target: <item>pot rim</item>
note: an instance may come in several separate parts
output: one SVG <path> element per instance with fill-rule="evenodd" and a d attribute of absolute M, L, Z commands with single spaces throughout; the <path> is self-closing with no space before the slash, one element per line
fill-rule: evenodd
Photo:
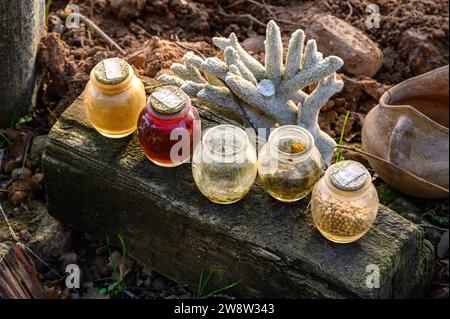
<path fill-rule="evenodd" d="M 398 109 L 405 109 L 409 111 L 414 113 L 424 120 L 429 122 L 433 124 L 438 129 L 445 133 L 449 134 L 449 128 L 446 127 L 433 120 L 412 106 L 407 104 L 401 105 L 394 105 L 390 104 L 393 96 L 393 90 L 397 90 L 409 86 L 412 82 L 424 77 L 428 77 L 432 73 L 440 73 L 447 74 L 448 78 L 449 70 L 449 65 L 446 65 L 417 76 L 408 79 L 394 86 L 384 93 L 379 100 L 379 105 L 381 108 Z"/>

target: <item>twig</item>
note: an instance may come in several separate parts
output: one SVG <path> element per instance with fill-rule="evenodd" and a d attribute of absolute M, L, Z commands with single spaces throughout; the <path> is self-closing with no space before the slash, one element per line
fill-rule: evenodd
<path fill-rule="evenodd" d="M 120 52 L 122 55 L 126 55 L 126 52 L 111 38 L 99 27 L 91 20 L 80 13 L 68 13 L 62 12 L 60 13 L 59 14 L 60 18 L 65 19 L 70 16 L 76 18 L 78 18 L 86 24 L 86 26 L 93 30 L 95 32 L 110 45 Z"/>
<path fill-rule="evenodd" d="M 258 133 L 256 126 L 251 119 L 251 118 L 248 114 L 246 110 L 244 105 L 243 105 L 241 100 L 239 99 L 235 99 L 240 109 L 244 116 L 251 126 L 257 135 L 257 131 Z"/>
<path fill-rule="evenodd" d="M 422 223 L 417 225 L 424 228 L 430 228 L 440 231 L 444 232 L 448 230 L 449 229 L 439 227 L 428 223 Z"/>
<path fill-rule="evenodd" d="M 28 137 L 27 140 L 26 146 L 25 146 L 23 159 L 22 168 L 22 175 L 24 170 L 27 157 L 27 154 L 30 142 L 32 138 L 33 137 Z"/>
<path fill-rule="evenodd" d="M 237 1 L 225 7 L 228 9 L 243 3 L 249 1 L 247 0 L 241 0 Z"/>
<path fill-rule="evenodd" d="M 12 227 L 6 214 L 4 210 L 3 209 L 2 205 L 0 203 L 0 210 L 6 223 L 12 238 L 17 242 L 21 241 L 20 240 L 19 238 Z"/>
<path fill-rule="evenodd" d="M 264 209 L 261 214 L 265 214 L 268 210 L 277 205 L 281 203 L 280 201 L 276 201 L 270 204 L 265 208 Z"/>
<path fill-rule="evenodd" d="M 263 2 L 261 3 L 255 0 L 240 0 L 226 7 L 227 9 L 235 6 L 242 3 L 247 2 L 251 3 L 264 8 L 268 11 L 272 19 L 276 21 L 277 22 L 291 25 L 300 26 L 300 24 L 298 23 L 282 19 L 277 18 L 277 17 L 271 8 L 266 4 L 265 0 L 260 0 Z M 250 19 L 255 19 L 258 21 L 252 20 L 259 24 L 260 21 L 255 18 L 251 15 Z M 239 16 L 243 17 L 243 15 L 237 15 L 235 16 Z M 265 23 L 261 25 L 265 26 Z M 231 13 L 230 16 L 232 16 Z"/>
<path fill-rule="evenodd" d="M 136 51 L 129 55 L 124 59 L 128 62 L 129 62 L 129 60 L 139 55 L 140 54 L 142 54 L 144 50 L 142 49 L 137 51 Z"/>
<path fill-rule="evenodd" d="M 263 5 L 269 13 L 271 15 L 272 19 L 277 20 L 277 17 L 276 16 L 270 7 L 266 4 L 265 0 L 261 0 Z"/>
<path fill-rule="evenodd" d="M 220 5 L 218 6 L 219 10 L 218 13 L 226 17 L 236 18 L 245 18 L 249 19 L 257 24 L 261 26 L 266 27 L 266 24 L 262 22 L 250 14 L 230 14 L 226 13 Z"/>
<path fill-rule="evenodd" d="M 351 1 L 347 1 L 347 5 L 349 8 L 349 12 L 345 19 L 346 22 L 352 15 L 353 13 L 353 8 L 350 2 Z"/>
<path fill-rule="evenodd" d="M 92 39 L 91 31 L 88 27 L 86 30 L 87 30 L 88 39 L 90 43 L 90 44 L 93 48 L 94 44 L 94 43 Z"/>
<path fill-rule="evenodd" d="M 370 153 L 357 149 L 356 148 L 343 145 L 336 145 L 336 148 L 340 148 L 361 154 L 365 156 L 369 157 L 388 165 L 396 169 L 409 176 L 419 180 L 424 183 L 429 185 L 430 186 L 437 188 L 444 192 L 449 193 L 449 190 L 443 187 L 424 179 L 404 169 L 389 161 Z"/>
<path fill-rule="evenodd" d="M 204 61 L 206 58 L 200 51 L 194 48 L 189 48 L 191 47 L 186 46 L 180 42 L 180 41 L 177 34 L 174 35 L 176 41 L 175 44 L 182 48 L 186 50 L 191 51 L 195 53 L 200 56 Z"/>

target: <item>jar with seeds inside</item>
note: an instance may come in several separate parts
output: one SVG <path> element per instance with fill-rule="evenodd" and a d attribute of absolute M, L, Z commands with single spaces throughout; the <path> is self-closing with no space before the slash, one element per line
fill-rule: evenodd
<path fill-rule="evenodd" d="M 258 172 L 264 188 L 273 197 L 283 202 L 293 202 L 302 199 L 310 193 L 314 185 L 320 178 L 322 171 L 322 163 L 320 154 L 314 143 L 313 137 L 306 129 L 293 125 L 287 125 L 276 128 L 270 135 L 268 141 L 262 148 L 259 154 L 259 163 Z"/>
<path fill-rule="evenodd" d="M 379 204 L 377 192 L 371 181 L 371 176 L 365 167 L 360 163 L 353 161 L 343 161 L 334 164 L 329 167 L 324 176 L 314 187 L 311 200 L 311 210 L 314 223 L 320 232 L 328 239 L 334 242 L 341 243 L 347 243 L 355 241 L 364 235 L 372 226 L 376 217 Z"/>

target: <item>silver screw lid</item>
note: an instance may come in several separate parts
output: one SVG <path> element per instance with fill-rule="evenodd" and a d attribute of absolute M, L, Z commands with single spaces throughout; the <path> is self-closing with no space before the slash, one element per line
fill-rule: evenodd
<path fill-rule="evenodd" d="M 332 165 L 329 169 L 329 177 L 333 185 L 338 188 L 345 191 L 355 191 L 361 189 L 366 183 L 369 178 L 370 180 L 370 174 L 366 168 L 362 164 L 355 161 L 347 160 L 345 161 L 339 162 Z"/>

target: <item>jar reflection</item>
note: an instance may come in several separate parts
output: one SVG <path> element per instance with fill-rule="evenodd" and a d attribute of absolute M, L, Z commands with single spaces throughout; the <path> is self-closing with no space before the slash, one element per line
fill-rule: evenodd
<path fill-rule="evenodd" d="M 257 171 L 256 160 L 256 150 L 250 142 L 246 133 L 240 128 L 230 125 L 220 125 L 207 130 L 204 135 L 202 141 L 194 152 L 192 163 L 193 176 L 197 186 L 202 194 L 212 201 L 219 204 L 228 204 L 236 202 L 245 196 L 250 189 L 256 177 Z"/>

